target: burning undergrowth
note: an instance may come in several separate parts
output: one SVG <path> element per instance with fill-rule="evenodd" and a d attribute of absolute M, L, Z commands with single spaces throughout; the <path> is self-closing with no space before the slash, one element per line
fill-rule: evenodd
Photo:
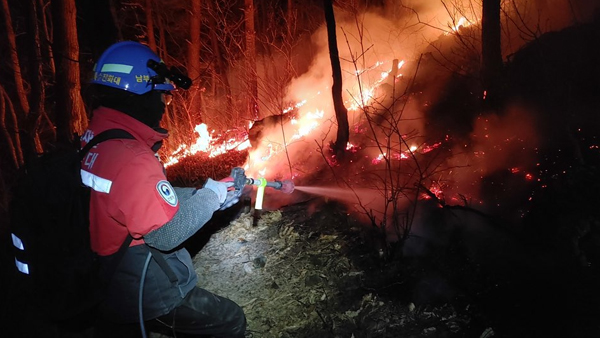
<path fill-rule="evenodd" d="M 594 103 L 588 99 L 598 92 L 588 88 L 597 72 L 596 63 L 584 55 L 594 55 L 587 46 L 595 45 L 597 29 L 590 25 L 567 30 L 561 35 L 549 34 L 512 56 L 504 79 L 507 90 L 501 105 L 490 108 L 477 77 L 479 43 L 474 37 L 481 27 L 476 16 L 452 20 L 448 27 L 434 27 L 423 24 L 422 18 L 441 16 L 440 12 L 426 6 L 418 9 L 422 19 L 415 19 L 410 9 L 400 6 L 401 10 L 359 13 L 338 11 L 338 47 L 343 70 L 344 98 L 352 130 L 345 159 L 332 157 L 329 147 L 337 127 L 332 107 L 330 69 L 325 28 L 312 34 L 314 53 L 309 69 L 289 83 L 286 97 L 280 101 L 291 103 L 281 113 L 256 121 L 247 135 L 216 144 L 205 125 L 196 131 L 207 146 L 199 156 L 179 157 L 167 170 L 179 183 L 198 185 L 202 178 L 226 176 L 232 166 L 243 166 L 248 176 L 272 179 L 292 179 L 303 193 L 276 199 L 267 207 L 272 208 L 302 200 L 317 188 L 329 198 L 341 200 L 368 224 L 394 231 L 398 230 L 398 218 L 403 217 L 405 230 L 416 217 L 417 204 L 431 199 L 440 206 L 457 206 L 470 208 L 519 224 L 526 218 L 536 200 L 548 186 L 575 167 L 595 165 L 585 160 L 598 151 L 592 114 Z M 569 65 L 570 73 L 562 71 L 548 75 L 545 69 L 559 68 L 561 64 Z M 560 99 L 568 88 L 577 88 L 577 92 Z M 510 40 L 512 46 L 520 46 L 524 41 Z M 473 44 L 471 50 L 464 50 L 466 40 Z M 180 153 L 174 152 L 170 159 L 188 152 L 191 148 Z M 555 16 L 555 11 L 546 11 L 543 15 Z M 552 22 L 560 27 L 565 24 L 558 20 Z M 332 192 L 341 189 L 342 198 Z M 440 64 L 442 59 L 455 68 Z"/>
<path fill-rule="evenodd" d="M 221 179 L 230 175 L 232 167 L 242 166 L 248 155 L 247 151 L 243 150 L 241 151 L 230 151 L 224 154 L 215 157 L 211 157 L 205 153 L 200 153 L 196 155 L 183 158 L 176 164 L 167 167 L 167 174 L 173 185 L 187 187 L 201 187 L 208 178 Z"/>
<path fill-rule="evenodd" d="M 345 335 L 374 332 L 380 335 L 451 336 L 552 336 L 557 333 L 584 337 L 598 329 L 587 320 L 597 312 L 600 297 L 592 285 L 598 281 L 597 266 L 600 262 L 600 216 L 597 211 L 598 166 L 597 95 L 564 95 L 562 84 L 552 94 L 526 96 L 521 90 L 542 81 L 544 90 L 569 78 L 538 78 L 534 65 L 544 46 L 533 46 L 521 52 L 532 60 L 516 57 L 507 69 L 509 91 L 502 105 L 490 110 L 477 84 L 463 76 L 444 76 L 433 58 L 425 56 L 417 61 L 400 62 L 397 55 L 388 55 L 383 62 L 368 60 L 361 69 L 350 55 L 345 80 L 352 79 L 346 97 L 352 129 L 345 159 L 332 157 L 329 147 L 336 126 L 322 60 L 317 58 L 313 70 L 290 83 L 290 118 L 275 117 L 272 124 L 263 119 L 260 132 L 248 150 L 182 161 L 168 169 L 171 174 L 210 177 L 226 176 L 232 166 L 243 165 L 249 176 L 294 180 L 297 190 L 289 196 L 267 191 L 265 210 L 282 212 L 282 218 L 252 228 L 246 214 L 212 239 L 198 257 L 197 266 L 209 287 L 241 302 L 248 314 L 250 326 L 260 337 L 274 331 L 280 336 Z M 419 327 L 419 332 L 401 331 L 410 327 L 411 303 L 424 314 L 432 304 L 441 304 L 434 314 L 445 323 Z M 341 205 L 341 221 L 329 219 L 308 201 L 335 201 Z M 578 72 L 589 70 L 600 77 L 595 63 L 576 66 Z M 225 160 L 227 165 L 200 163 Z M 569 88 L 588 88 L 577 82 Z M 202 170 L 188 168 L 195 165 L 204 165 Z M 568 58 L 558 63 L 578 62 Z M 576 39 L 557 39 L 571 43 Z"/>

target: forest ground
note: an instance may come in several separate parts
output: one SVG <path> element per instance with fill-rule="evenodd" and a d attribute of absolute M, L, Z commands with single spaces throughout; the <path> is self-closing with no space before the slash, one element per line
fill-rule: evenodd
<path fill-rule="evenodd" d="M 495 226 L 477 216 L 474 222 L 470 211 L 439 208 L 431 212 L 438 226 L 454 230 L 438 233 L 446 241 L 428 241 L 383 258 L 372 232 L 351 218 L 342 205 L 319 198 L 313 198 L 274 210 L 256 212 L 243 203 L 218 214 L 186 244 L 193 256 L 200 287 L 233 300 L 243 308 L 247 318 L 247 337 L 482 337 L 600 337 L 600 325 L 597 320 L 600 307 L 600 273 L 595 265 L 583 266 L 567 263 L 557 254 L 540 245 L 532 245 L 502 229 L 488 230 Z M 93 337 L 93 331 L 58 331 L 28 303 L 19 284 L 3 284 L 2 337 Z M 149 338 L 182 337 L 166 332 L 150 331 Z M 137 325 L 132 328 L 132 337 L 140 337 Z M 449 228 L 446 219 L 460 220 Z M 415 251 L 416 246 L 428 250 Z M 415 236 L 408 241 L 422 240 Z M 439 216 L 452 213 L 449 218 Z"/>
<path fill-rule="evenodd" d="M 600 308 L 599 275 L 595 267 L 576 268 L 541 247 L 528 246 L 520 239 L 501 229 L 484 231 L 470 226 L 473 216 L 469 210 L 437 210 L 438 214 L 451 213 L 453 218 L 461 219 L 445 241 L 423 243 L 428 249 L 419 254 L 407 254 L 408 248 L 387 257 L 382 257 L 376 240 L 371 231 L 351 218 L 343 206 L 317 198 L 274 210 L 257 213 L 245 205 L 219 215 L 188 246 L 195 255 L 194 260 L 200 286 L 237 302 L 244 309 L 248 322 L 248 336 L 255 337 L 553 337 L 596 337 L 600 335 L 600 326 L 596 320 Z M 491 222 L 477 216 L 478 227 L 492 227 Z M 449 227 L 442 217 L 436 226 Z M 227 217 L 234 217 L 230 224 Z"/>

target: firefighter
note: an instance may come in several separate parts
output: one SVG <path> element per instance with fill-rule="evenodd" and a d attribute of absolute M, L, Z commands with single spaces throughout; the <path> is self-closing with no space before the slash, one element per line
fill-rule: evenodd
<path fill-rule="evenodd" d="M 240 306 L 228 299 L 216 295 L 197 286 L 198 279 L 189 252 L 179 246 L 210 220 L 214 212 L 231 206 L 239 201 L 239 192 L 231 189 L 233 183 L 226 180 L 217 181 L 209 178 L 202 188 L 175 188 L 167 181 L 163 167 L 156 154 L 167 134 L 159 125 L 176 85 L 186 88 L 192 83 L 187 77 L 168 69 L 162 61 L 149 47 L 136 42 L 127 41 L 114 44 L 104 51 L 95 65 L 90 86 L 95 102 L 89 127 L 82 138 L 82 147 L 94 136 L 105 130 L 116 128 L 128 131 L 135 139 L 115 139 L 102 142 L 90 151 L 82 162 L 82 180 L 92 188 L 90 210 L 91 247 L 105 267 L 110 267 L 124 241 L 131 235 L 132 241 L 109 275 L 106 298 L 99 307 L 104 323 L 115 323 L 105 327 L 132 327 L 136 324 L 160 324 L 177 333 L 223 337 L 243 337 L 246 325 L 245 316 Z M 141 325 L 141 329 L 145 334 L 145 325 Z"/>

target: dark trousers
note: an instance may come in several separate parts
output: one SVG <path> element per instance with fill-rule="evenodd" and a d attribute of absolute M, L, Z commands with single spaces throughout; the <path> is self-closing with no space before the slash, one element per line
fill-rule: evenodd
<path fill-rule="evenodd" d="M 147 332 L 158 332 L 178 338 L 197 337 L 225 337 L 230 338 L 244 337 L 246 326 L 246 319 L 241 307 L 231 300 L 214 294 L 196 286 L 184 299 L 180 305 L 167 314 L 153 320 L 147 321 L 145 327 Z M 138 323 L 112 325 L 104 323 L 103 327 L 97 327 L 94 338 L 109 337 L 140 337 L 140 328 Z"/>

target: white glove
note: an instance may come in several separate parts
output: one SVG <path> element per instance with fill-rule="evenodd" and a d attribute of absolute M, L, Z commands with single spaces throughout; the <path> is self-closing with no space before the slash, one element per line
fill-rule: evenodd
<path fill-rule="evenodd" d="M 220 206 L 224 203 L 227 197 L 228 192 L 228 188 L 233 186 L 233 182 L 222 182 L 213 180 L 209 178 L 204 184 L 204 188 L 209 189 L 214 192 L 217 195 Z"/>
<path fill-rule="evenodd" d="M 240 190 L 234 190 L 232 189 L 227 192 L 227 195 L 225 200 L 221 205 L 221 206 L 219 210 L 223 210 L 228 208 L 234 205 L 239 202 L 242 191 Z"/>

